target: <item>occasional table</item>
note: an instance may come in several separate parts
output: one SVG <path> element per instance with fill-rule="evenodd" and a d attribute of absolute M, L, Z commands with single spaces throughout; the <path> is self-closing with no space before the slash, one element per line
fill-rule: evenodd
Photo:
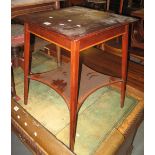
<path fill-rule="evenodd" d="M 48 11 L 40 13 L 35 13 L 27 15 L 23 17 L 25 22 L 25 32 L 24 67 L 24 103 L 27 104 L 28 100 L 28 95 L 29 79 L 36 80 L 41 82 L 47 85 L 55 90 L 63 97 L 67 104 L 70 114 L 70 148 L 73 152 L 74 148 L 75 139 L 77 116 L 78 112 L 82 104 L 87 97 L 93 92 L 103 86 L 112 84 L 117 82 L 121 82 L 121 108 L 124 104 L 126 84 L 127 70 L 127 62 L 128 34 L 128 24 L 134 21 L 134 19 L 130 17 L 127 17 L 114 14 L 85 8 L 81 7 L 72 7 L 63 9 L 54 11 Z M 81 52 L 91 47 L 118 36 L 122 36 L 122 67 L 121 69 L 122 77 L 120 78 L 111 77 L 107 75 L 103 75 L 85 66 L 80 65 L 79 60 Z M 70 63 L 61 66 L 54 70 L 48 72 L 40 73 L 30 73 L 30 49 L 30 33 L 40 37 L 65 49 L 70 53 Z"/>

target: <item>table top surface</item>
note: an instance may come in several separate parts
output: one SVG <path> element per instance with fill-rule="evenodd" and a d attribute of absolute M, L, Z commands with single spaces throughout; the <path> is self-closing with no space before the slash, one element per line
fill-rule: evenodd
<path fill-rule="evenodd" d="M 105 30 L 109 29 L 123 25 L 128 24 L 135 21 L 135 19 L 131 17 L 124 16 L 111 13 L 107 12 L 99 11 L 82 7 L 71 7 L 67 8 L 53 11 L 48 11 L 39 13 L 35 13 L 24 16 L 25 23 L 26 22 L 30 24 L 34 24 L 37 26 L 48 29 L 49 31 L 53 31 L 60 34 L 72 39 L 77 39 L 79 38 L 90 34 L 101 30 Z"/>

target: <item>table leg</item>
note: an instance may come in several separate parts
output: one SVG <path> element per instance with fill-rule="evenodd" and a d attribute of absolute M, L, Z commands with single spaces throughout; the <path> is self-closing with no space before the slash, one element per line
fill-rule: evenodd
<path fill-rule="evenodd" d="M 11 65 L 11 95 L 14 97 L 16 97 L 16 93 L 15 84 L 14 78 L 13 67 Z"/>
<path fill-rule="evenodd" d="M 122 36 L 122 80 L 123 80 L 121 84 L 121 107 L 125 106 L 124 105 L 125 95 L 126 88 L 127 72 L 127 66 L 128 50 L 128 24 L 125 28 L 125 32 Z"/>
<path fill-rule="evenodd" d="M 60 9 L 60 1 L 57 0 L 55 3 L 55 8 L 56 10 Z"/>
<path fill-rule="evenodd" d="M 28 24 L 26 24 L 24 25 L 25 31 L 25 37 L 24 52 L 24 104 L 27 104 L 28 98 L 28 93 L 29 81 L 28 77 L 29 73 L 29 67 L 30 53 L 30 33 L 28 29 Z"/>
<path fill-rule="evenodd" d="M 70 74 L 71 78 L 69 79 L 71 79 L 70 84 L 70 148 L 73 152 L 74 149 L 75 139 L 76 128 L 77 120 L 77 113 L 78 97 L 78 81 L 79 83 L 78 79 L 79 63 L 79 42 L 75 41 L 74 40 L 71 44 L 71 67 L 70 65 L 71 69 Z"/>
<path fill-rule="evenodd" d="M 61 65 L 61 47 L 56 45 L 57 58 L 57 64 L 59 68 Z"/>

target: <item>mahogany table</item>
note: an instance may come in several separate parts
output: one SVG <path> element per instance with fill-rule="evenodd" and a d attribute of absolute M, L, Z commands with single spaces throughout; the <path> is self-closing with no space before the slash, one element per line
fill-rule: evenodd
<path fill-rule="evenodd" d="M 124 104 L 126 84 L 127 66 L 128 30 L 128 24 L 134 21 L 132 17 L 127 17 L 114 14 L 85 8 L 81 7 L 71 7 L 63 9 L 52 11 L 48 11 L 40 13 L 29 14 L 24 17 L 25 25 L 25 31 L 24 68 L 24 103 L 27 104 L 28 100 L 28 93 L 29 79 L 36 80 L 41 82 L 49 86 L 55 90 L 63 97 L 67 104 L 70 114 L 70 148 L 72 151 L 74 150 L 75 136 L 76 131 L 77 115 L 80 108 L 85 99 L 93 92 L 103 86 L 115 83 L 116 82 L 121 82 L 121 108 Z M 122 76 L 121 78 L 110 77 L 96 72 L 92 70 L 85 66 L 82 73 L 84 76 L 79 73 L 80 68 L 79 59 L 80 53 L 86 49 L 118 36 L 122 36 L 122 66 L 121 70 Z M 55 70 L 47 72 L 35 74 L 30 72 L 30 49 L 30 33 L 38 36 L 67 50 L 71 54 L 70 63 L 71 64 L 63 65 Z"/>

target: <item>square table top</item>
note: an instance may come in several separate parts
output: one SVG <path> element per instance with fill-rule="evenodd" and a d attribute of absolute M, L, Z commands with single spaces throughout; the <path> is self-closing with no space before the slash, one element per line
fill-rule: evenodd
<path fill-rule="evenodd" d="M 111 28 L 118 27 L 121 25 L 129 24 L 130 22 L 134 22 L 135 20 L 134 18 L 115 14 L 107 12 L 90 9 L 82 7 L 80 7 L 74 6 L 76 7 L 71 7 L 63 9 L 51 11 L 47 11 L 39 13 L 30 14 L 25 16 L 24 18 L 25 22 L 29 23 L 30 24 L 34 24 L 41 27 L 55 32 L 65 36 L 66 37 L 72 39 L 77 39 L 95 32 L 98 31 Z"/>

